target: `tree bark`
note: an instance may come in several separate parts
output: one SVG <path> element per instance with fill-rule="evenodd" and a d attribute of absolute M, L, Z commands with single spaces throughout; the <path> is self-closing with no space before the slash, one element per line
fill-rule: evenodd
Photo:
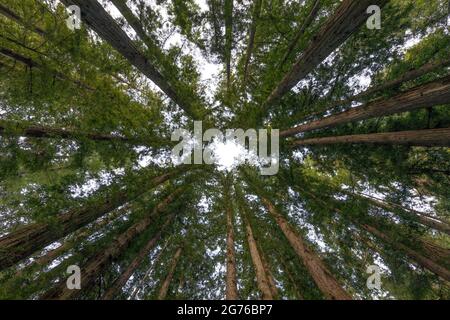
<path fill-rule="evenodd" d="M 245 224 L 247 239 L 250 253 L 254 267 L 256 275 L 257 283 L 258 287 L 261 292 L 262 296 L 262 300 L 273 300 L 274 298 L 265 268 L 253 234 L 249 219 L 248 219 L 243 212 L 242 217 Z"/>
<path fill-rule="evenodd" d="M 260 246 L 258 246 L 258 248 L 263 266 L 265 271 L 266 276 L 269 284 L 270 290 L 272 294 L 273 299 L 277 299 L 278 297 L 278 289 L 272 273 L 271 270 L 269 263 L 268 263 L 266 258 L 264 252 Z"/>
<path fill-rule="evenodd" d="M 382 8 L 389 0 L 343 0 L 336 12 L 326 22 L 312 42 L 297 60 L 291 69 L 272 92 L 265 102 L 264 107 L 267 108 L 273 105 L 285 94 L 307 75 L 354 33 L 358 30 L 361 25 L 366 21 L 369 15 L 366 11 L 370 5 L 377 5 Z"/>
<path fill-rule="evenodd" d="M 32 27 L 27 24 L 24 20 L 23 18 L 22 18 L 10 9 L 0 4 L 0 14 L 1 14 L 6 17 L 15 21 L 19 24 L 27 28 L 29 28 L 40 35 L 45 35 L 45 31 L 42 29 L 38 27 Z"/>
<path fill-rule="evenodd" d="M 226 207 L 227 227 L 227 239 L 226 262 L 226 300 L 237 300 L 238 298 L 237 282 L 236 275 L 236 262 L 234 242 L 234 216 L 233 209 L 230 202 L 228 202 Z M 230 197 L 226 197 L 227 201 L 229 201 Z M 229 193 L 229 190 L 225 192 Z"/>
<path fill-rule="evenodd" d="M 377 100 L 361 106 L 353 108 L 349 110 L 314 121 L 280 132 L 280 137 L 285 137 L 294 135 L 300 133 L 325 128 L 331 128 L 343 124 L 351 122 L 364 120 L 372 118 L 410 111 L 420 108 L 425 108 L 437 105 L 446 104 L 450 102 L 450 76 L 447 76 L 420 86 L 418 86 L 389 99 L 383 100 Z"/>
<path fill-rule="evenodd" d="M 420 212 L 394 204 L 360 194 L 356 194 L 351 192 L 344 191 L 343 192 L 348 195 L 362 199 L 369 202 L 375 206 L 383 209 L 393 213 L 400 211 L 412 217 L 419 223 L 423 225 L 433 229 L 450 235 L 450 224 L 435 219 L 431 216 L 425 215 L 421 212 Z"/>
<path fill-rule="evenodd" d="M 190 104 L 182 99 L 169 82 L 163 76 L 158 70 L 136 47 L 132 41 L 123 30 L 119 27 L 115 21 L 96 0 L 61 0 L 66 6 L 75 5 L 80 7 L 82 15 L 82 20 L 94 30 L 102 39 L 108 43 L 127 59 L 135 67 L 153 82 L 171 99 L 189 115 L 195 118 L 197 117 Z"/>
<path fill-rule="evenodd" d="M 231 53 L 233 45 L 233 0 L 225 0 L 224 7 L 225 31 L 225 61 L 226 65 L 227 87 L 227 91 L 229 95 L 231 92 Z"/>
<path fill-rule="evenodd" d="M 136 256 L 130 263 L 128 266 L 114 282 L 106 291 L 103 295 L 101 299 L 104 300 L 109 300 L 114 298 L 119 291 L 126 283 L 131 276 L 139 266 L 152 249 L 153 249 L 157 242 L 161 237 L 163 232 L 169 225 L 173 221 L 174 215 L 171 215 L 163 225 L 159 231 L 155 234 L 139 252 Z"/>
<path fill-rule="evenodd" d="M 426 269 L 439 276 L 445 280 L 450 282 L 450 270 L 415 250 L 414 250 L 400 242 L 392 239 L 390 236 L 384 233 L 373 226 L 366 224 L 361 224 L 362 228 L 373 235 L 387 243 L 396 249 L 402 251 L 414 261 Z"/>
<path fill-rule="evenodd" d="M 283 66 L 289 58 L 297 45 L 298 42 L 305 32 L 316 18 L 319 12 L 321 5 L 321 0 L 315 0 L 315 2 L 312 7 L 310 12 L 303 23 L 301 25 L 290 44 L 289 43 L 288 49 L 283 58 L 281 64 L 281 66 Z"/>
<path fill-rule="evenodd" d="M 77 230 L 118 207 L 139 197 L 150 189 L 162 184 L 180 171 L 175 170 L 174 171 L 158 176 L 150 180 L 146 180 L 142 182 L 142 188 L 129 195 L 126 190 L 115 192 L 113 196 L 103 199 L 97 204 L 71 210 L 57 216 L 55 224 L 43 223 L 34 223 L 21 227 L 14 231 L 0 238 L 0 270 L 11 266 L 57 240 Z"/>
<path fill-rule="evenodd" d="M 168 205 L 181 193 L 182 189 L 177 189 L 157 205 L 153 210 L 150 215 L 137 222 L 130 227 L 123 233 L 113 240 L 113 242 L 107 247 L 101 250 L 87 261 L 84 266 L 80 268 L 82 272 L 81 277 L 82 290 L 72 290 L 67 288 L 65 280 L 58 285 L 43 295 L 40 299 L 55 299 L 59 300 L 76 299 L 83 292 L 92 287 L 95 283 L 97 278 L 101 273 L 109 264 L 113 260 L 119 257 L 129 246 L 132 241 L 146 230 L 154 220 L 157 215 L 165 210 Z"/>
<path fill-rule="evenodd" d="M 446 147 L 450 147 L 450 128 L 439 128 L 441 129 L 419 130 L 394 132 L 365 134 L 360 134 L 340 136 L 335 136 L 312 138 L 297 140 L 293 142 L 293 146 L 318 145 L 343 144 L 358 144 L 362 143 L 371 144 L 396 145 L 418 146 L 431 147 L 437 146 Z"/>
<path fill-rule="evenodd" d="M 262 5 L 262 1 L 264 0 L 256 0 L 254 3 L 253 19 L 252 20 L 250 28 L 248 45 L 247 45 L 245 61 L 244 67 L 243 84 L 243 89 L 245 89 L 248 77 L 249 66 L 254 47 L 254 43 L 257 27 L 258 21 L 260 16 Z"/>
<path fill-rule="evenodd" d="M 179 247 L 176 252 L 172 260 L 170 268 L 168 274 L 163 282 L 158 294 L 158 300 L 163 300 L 166 298 L 170 284 L 172 280 L 174 274 L 183 249 L 182 247 Z"/>
<path fill-rule="evenodd" d="M 280 228 L 299 257 L 309 272 L 318 287 L 327 299 L 348 300 L 352 299 L 350 295 L 346 292 L 327 268 L 323 262 L 316 253 L 305 244 L 302 238 L 298 236 L 294 230 L 289 224 L 287 220 L 280 214 L 272 203 L 267 199 L 261 196 L 261 200 L 277 223 Z"/>
<path fill-rule="evenodd" d="M 0 119 L 0 135 L 18 135 L 35 138 L 49 138 L 72 139 L 86 138 L 95 141 L 103 141 L 122 142 L 140 145 L 151 145 L 151 142 L 142 141 L 135 139 L 108 134 L 95 133 L 91 133 L 72 130 L 36 125 L 30 125 L 14 121 L 4 120 Z"/>

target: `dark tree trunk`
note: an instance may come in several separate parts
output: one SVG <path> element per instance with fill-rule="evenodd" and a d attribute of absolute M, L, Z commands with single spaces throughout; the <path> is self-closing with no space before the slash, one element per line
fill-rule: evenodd
<path fill-rule="evenodd" d="M 267 108 L 273 105 L 316 67 L 363 25 L 369 16 L 366 11 L 370 5 L 377 5 L 382 8 L 389 0 L 344 0 L 336 11 L 327 21 L 323 27 L 319 30 L 318 34 L 296 62 L 291 69 L 272 92 L 265 102 L 265 107 Z"/>
<path fill-rule="evenodd" d="M 87 261 L 81 269 L 82 289 L 80 290 L 72 290 L 67 288 L 65 280 L 58 285 L 43 295 L 40 299 L 55 299 L 59 300 L 76 299 L 81 293 L 86 291 L 94 285 L 98 277 L 105 268 L 109 265 L 111 261 L 119 257 L 129 246 L 133 239 L 134 239 L 145 231 L 155 219 L 156 215 L 164 211 L 169 204 L 175 199 L 182 190 L 181 189 L 177 189 L 156 206 L 151 213 L 140 221 L 134 224 L 123 233 L 113 240 L 113 242 L 107 247 L 100 251 Z"/>
<path fill-rule="evenodd" d="M 343 144 L 359 144 L 363 143 L 368 144 L 399 145 L 432 147 L 435 146 L 450 147 L 450 128 L 444 128 L 440 129 L 420 130 L 380 133 L 347 135 L 343 136 L 335 136 L 312 138 L 297 140 L 293 142 L 293 146 L 318 145 Z"/>
<path fill-rule="evenodd" d="M 160 185 L 172 177 L 178 172 L 174 171 L 154 178 L 145 182 L 140 190 L 130 194 L 125 191 L 117 192 L 112 196 L 102 200 L 97 204 L 71 210 L 57 216 L 56 228 L 47 223 L 34 223 L 20 228 L 0 238 L 0 270 L 11 266 L 57 240 L 75 231 L 109 212 L 126 203 L 135 199 L 146 192 L 150 189 Z"/>
<path fill-rule="evenodd" d="M 300 133 L 325 128 L 331 128 L 346 123 L 364 120 L 372 118 L 410 111 L 420 108 L 424 108 L 437 105 L 450 103 L 450 75 L 446 77 L 418 86 L 389 99 L 383 100 L 377 100 L 362 106 L 353 108 L 349 110 L 314 121 L 280 132 L 281 137 L 291 136 Z"/>
<path fill-rule="evenodd" d="M 171 282 L 176 269 L 176 267 L 181 256 L 182 251 L 183 247 L 179 247 L 176 252 L 172 260 L 168 275 L 166 277 L 163 282 L 158 294 L 158 300 L 163 300 L 166 298 L 170 284 Z"/>
<path fill-rule="evenodd" d="M 325 265 L 318 255 L 306 245 L 301 237 L 297 235 L 293 228 L 289 224 L 287 220 L 280 214 L 272 203 L 267 199 L 261 196 L 261 199 L 264 204 L 277 223 L 280 228 L 299 257 L 309 272 L 318 287 L 327 299 L 348 300 L 352 299 L 350 295 L 345 291 Z"/>

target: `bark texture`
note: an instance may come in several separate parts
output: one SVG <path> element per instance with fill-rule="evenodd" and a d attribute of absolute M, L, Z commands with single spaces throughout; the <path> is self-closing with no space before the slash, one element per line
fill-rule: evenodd
<path fill-rule="evenodd" d="M 400 145 L 415 146 L 434 147 L 432 146 L 450 147 L 450 128 L 439 128 L 441 129 L 417 130 L 394 132 L 366 134 L 360 134 L 340 136 L 335 136 L 312 138 L 297 140 L 293 142 L 293 146 L 318 145 L 343 144 L 359 144 L 363 143 L 370 144 Z"/>
<path fill-rule="evenodd" d="M 346 292 L 331 273 L 317 254 L 312 249 L 307 246 L 301 237 L 297 235 L 293 228 L 289 224 L 287 220 L 280 214 L 272 203 L 267 199 L 261 196 L 261 200 L 275 220 L 278 225 L 307 269 L 318 287 L 327 299 L 348 300 L 352 299 L 350 295 Z"/>

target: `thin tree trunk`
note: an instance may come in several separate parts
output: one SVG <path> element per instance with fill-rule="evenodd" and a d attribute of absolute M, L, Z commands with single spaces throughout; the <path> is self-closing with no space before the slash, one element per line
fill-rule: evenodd
<path fill-rule="evenodd" d="M 174 274 L 183 249 L 182 247 L 179 247 L 176 252 L 172 260 L 170 268 L 168 274 L 163 282 L 158 294 L 158 300 L 163 300 L 166 298 L 170 284 L 172 280 Z"/>
<path fill-rule="evenodd" d="M 327 299 L 348 300 L 352 299 L 350 295 L 346 292 L 327 268 L 318 255 L 305 244 L 302 238 L 298 236 L 294 230 L 289 224 L 287 220 L 277 211 L 275 207 L 268 199 L 261 197 L 261 200 L 275 220 L 293 248 L 309 272 L 318 287 Z"/>
<path fill-rule="evenodd" d="M 0 4 L 0 14 L 6 17 L 15 21 L 19 24 L 27 28 L 29 28 L 40 35 L 45 35 L 45 31 L 38 27 L 32 27 L 25 22 L 22 18 L 10 9 Z"/>
<path fill-rule="evenodd" d="M 261 292 L 262 296 L 262 300 L 272 300 L 274 299 L 266 271 L 264 267 L 262 259 L 256 243 L 250 223 L 249 219 L 245 215 L 245 213 L 242 213 L 242 218 L 245 224 L 247 239 L 252 260 L 255 270 L 257 282 L 258 287 Z"/>
<path fill-rule="evenodd" d="M 59 80 L 65 80 L 71 82 L 80 87 L 90 91 L 94 91 L 96 89 L 86 84 L 79 80 L 75 80 L 70 78 L 66 75 L 62 73 L 48 68 L 28 57 L 26 57 L 7 48 L 0 47 L 0 54 L 1 54 L 12 59 L 20 62 L 26 65 L 31 68 L 38 68 L 44 71 L 47 70 L 52 74 Z"/>
<path fill-rule="evenodd" d="M 315 2 L 312 7 L 310 12 L 303 23 L 301 25 L 290 44 L 289 43 L 288 49 L 283 58 L 281 64 L 281 66 L 283 66 L 289 58 L 297 45 L 298 42 L 305 32 L 316 18 L 319 12 L 321 5 L 321 0 L 315 0 Z"/>
<path fill-rule="evenodd" d="M 129 246 L 132 241 L 139 235 L 143 233 L 151 224 L 159 213 L 163 212 L 170 203 L 181 193 L 182 189 L 177 189 L 157 205 L 149 215 L 131 226 L 123 233 L 113 240 L 111 244 L 108 247 L 101 250 L 86 262 L 83 267 L 79 268 L 82 270 L 82 290 L 72 290 L 67 288 L 65 280 L 58 285 L 44 294 L 40 299 L 55 299 L 60 300 L 75 299 L 83 292 L 84 292 L 90 288 L 95 284 L 97 278 L 101 273 L 109 264 L 113 260 L 120 256 Z"/>
<path fill-rule="evenodd" d="M 108 300 L 113 299 L 122 287 L 126 284 L 128 280 L 135 271 L 140 265 L 145 258 L 154 247 L 159 239 L 161 238 L 163 232 L 169 225 L 173 221 L 174 215 L 171 215 L 163 225 L 160 230 L 153 236 L 130 263 L 128 266 L 114 282 L 106 291 L 103 295 L 101 299 L 104 300 Z"/>
<path fill-rule="evenodd" d="M 367 224 L 363 224 L 362 227 L 364 229 L 368 232 L 387 243 L 398 250 L 402 251 L 414 261 L 418 263 L 421 266 L 442 278 L 447 281 L 450 281 L 450 270 L 442 266 L 431 259 L 427 257 L 415 250 L 407 246 L 400 242 L 393 239 L 373 226 Z"/>
<path fill-rule="evenodd" d="M 226 189 L 226 197 L 227 205 L 226 209 L 227 227 L 227 239 L 226 262 L 226 300 L 237 300 L 238 298 L 237 282 L 236 271 L 236 262 L 234 240 L 234 215 L 232 205 L 229 201 L 230 201 L 229 189 Z"/>
<path fill-rule="evenodd" d="M 415 87 L 394 97 L 383 100 L 377 100 L 361 106 L 353 108 L 349 110 L 314 121 L 280 132 L 280 137 L 285 137 L 294 135 L 303 132 L 325 128 L 331 128 L 346 123 L 358 121 L 410 111 L 420 108 L 425 108 L 437 105 L 446 104 L 450 102 L 450 75 L 446 77 Z"/>
<path fill-rule="evenodd" d="M 258 246 L 258 248 L 263 266 L 265 271 L 266 276 L 269 284 L 270 290 L 272 294 L 273 299 L 277 299 L 278 297 L 278 289 L 272 273 L 271 270 L 269 263 L 268 263 L 263 250 L 262 250 L 261 246 Z"/>
<path fill-rule="evenodd" d="M 14 231 L 0 238 L 0 270 L 13 265 L 55 241 L 75 231 L 120 206 L 137 198 L 154 187 L 160 185 L 181 171 L 175 170 L 173 171 L 142 182 L 142 188 L 130 194 L 125 190 L 115 192 L 113 196 L 103 199 L 94 205 L 89 205 L 85 207 L 71 210 L 57 216 L 55 224 L 43 223 L 35 223 L 21 227 Z M 55 229 L 54 225 L 58 226 Z"/>
<path fill-rule="evenodd" d="M 15 121 L 4 120 L 0 119 L 0 135 L 6 136 L 7 135 L 32 137 L 33 138 L 49 138 L 72 139 L 86 138 L 95 141 L 103 141 L 122 142 L 140 145 L 151 145 L 151 142 L 123 137 L 115 135 L 96 133 L 90 133 L 72 130 L 36 125 L 32 125 Z"/>
<path fill-rule="evenodd" d="M 435 146 L 450 147 L 450 128 L 439 128 L 441 129 L 419 130 L 403 131 L 382 133 L 364 134 L 360 134 L 340 136 L 335 136 L 312 138 L 297 140 L 293 142 L 293 146 L 318 145 L 343 144 L 358 144 L 362 143 L 369 144 L 397 145 L 418 146 L 431 147 Z"/>
<path fill-rule="evenodd" d="M 94 30 L 102 39 L 108 43 L 127 59 L 135 67 L 159 87 L 160 89 L 189 115 L 195 118 L 198 116 L 189 103 L 180 97 L 179 93 L 175 91 L 173 87 L 163 76 L 158 70 L 136 47 L 133 42 L 123 30 L 119 27 L 115 21 L 96 0 L 61 0 L 66 6 L 75 5 L 81 8 L 82 16 L 82 20 Z"/>
<path fill-rule="evenodd" d="M 305 77 L 318 65 L 343 43 L 365 23 L 369 15 L 366 11 L 370 5 L 377 5 L 382 8 L 389 0 L 344 0 L 340 5 L 335 13 L 327 20 L 325 24 L 319 31 L 316 37 L 295 63 L 291 69 L 272 92 L 265 102 L 264 107 L 267 108 L 273 105 L 284 95 L 290 90 L 301 80 Z"/>
<path fill-rule="evenodd" d="M 245 90 L 248 77 L 249 66 L 254 47 L 254 43 L 256 32 L 257 26 L 261 11 L 262 5 L 262 1 L 264 0 L 255 0 L 254 4 L 253 17 L 252 22 L 250 28 L 248 45 L 247 46 L 245 61 L 244 67 L 243 84 L 243 90 L 244 88 Z"/>
<path fill-rule="evenodd" d="M 301 294 L 299 289 L 293 276 L 289 269 L 289 266 L 282 256 L 280 256 L 281 261 L 281 265 L 289 280 L 293 287 L 295 296 L 296 296 L 297 300 L 304 300 L 304 298 Z"/>
<path fill-rule="evenodd" d="M 348 195 L 362 199 L 363 199 L 378 207 L 386 210 L 390 212 L 394 213 L 398 211 L 402 212 L 414 218 L 418 222 L 423 225 L 429 227 L 433 229 L 450 235 L 450 224 L 443 222 L 439 220 L 435 220 L 432 216 L 427 216 L 420 212 L 394 204 L 388 203 L 387 202 L 360 194 L 356 194 L 351 192 L 344 191 L 343 192 Z"/>
<path fill-rule="evenodd" d="M 224 8 L 225 30 L 225 59 L 226 67 L 227 87 L 227 91 L 229 95 L 231 92 L 231 53 L 233 45 L 233 0 L 225 0 Z"/>

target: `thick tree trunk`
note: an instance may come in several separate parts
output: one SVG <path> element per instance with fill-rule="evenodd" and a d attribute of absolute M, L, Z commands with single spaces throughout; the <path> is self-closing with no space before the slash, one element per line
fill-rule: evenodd
<path fill-rule="evenodd" d="M 343 43 L 365 23 L 369 15 L 366 11 L 370 5 L 377 5 L 382 8 L 389 0 L 344 0 L 340 5 L 336 12 L 329 18 L 317 34 L 313 41 L 303 53 L 290 70 L 272 92 L 265 102 L 265 109 L 276 103 L 279 99 L 297 84 L 301 80 L 305 77 L 318 65 Z"/>
<path fill-rule="evenodd" d="M 163 300 L 166 298 L 170 284 L 172 280 L 174 274 L 183 249 L 182 247 L 179 247 L 176 252 L 172 260 L 168 275 L 166 277 L 163 282 L 158 294 L 158 300 Z"/>
<path fill-rule="evenodd" d="M 250 28 L 248 44 L 247 46 L 245 59 L 243 79 L 243 89 L 245 89 L 248 77 L 249 67 L 250 62 L 254 47 L 254 43 L 257 27 L 258 21 L 260 16 L 262 5 L 262 1 L 264 0 L 256 0 L 254 3 L 253 17 L 252 22 Z"/>
<path fill-rule="evenodd" d="M 293 146 L 319 145 L 342 144 L 359 144 L 363 143 L 370 144 L 399 145 L 432 147 L 435 146 L 450 147 L 450 128 L 439 128 L 441 129 L 419 130 L 405 131 L 381 133 L 348 135 L 342 136 L 335 136 L 312 138 L 297 140 L 293 142 Z"/>
<path fill-rule="evenodd" d="M 82 20 L 94 30 L 103 40 L 107 42 L 128 60 L 134 66 L 154 83 L 170 98 L 188 114 L 196 119 L 196 115 L 191 105 L 182 99 L 169 82 L 163 76 L 153 64 L 137 49 L 133 42 L 123 30 L 119 27 L 115 21 L 96 0 L 61 0 L 66 6 L 75 5 L 80 7 L 82 15 Z"/>
<path fill-rule="evenodd" d="M 305 32 L 313 22 L 316 18 L 319 12 L 321 5 L 321 0 L 315 0 L 310 12 L 303 23 L 301 25 L 290 44 L 289 43 L 288 49 L 283 58 L 281 64 L 282 67 L 290 57 L 296 46 L 301 37 L 303 36 Z"/>
<path fill-rule="evenodd" d="M 114 298 L 119 290 L 123 287 L 134 272 L 139 266 L 152 249 L 153 249 L 157 242 L 161 237 L 163 232 L 169 225 L 173 221 L 174 215 L 171 215 L 164 224 L 161 228 L 149 241 L 139 252 L 136 256 L 118 278 L 114 282 L 106 291 L 102 297 L 103 300 L 109 300 Z"/>
<path fill-rule="evenodd" d="M 442 104 L 446 104 L 450 102 L 450 76 L 447 76 L 420 86 L 418 86 L 389 99 L 383 100 L 377 100 L 362 106 L 353 108 L 349 110 L 314 121 L 280 132 L 280 137 L 285 137 L 294 135 L 300 133 L 325 128 L 330 128 L 347 123 L 357 121 L 399 113 L 410 111 L 420 108 L 426 108 Z"/>
<path fill-rule="evenodd" d="M 227 223 L 227 239 L 226 262 L 226 300 L 237 300 L 238 298 L 237 282 L 236 273 L 236 262 L 234 242 L 234 219 L 233 208 L 229 202 L 226 209 Z"/>
<path fill-rule="evenodd" d="M 295 251 L 309 272 L 318 287 L 325 296 L 329 299 L 348 300 L 352 299 L 350 295 L 346 292 L 327 268 L 318 255 L 305 244 L 302 238 L 298 236 L 294 230 L 289 224 L 287 220 L 277 211 L 275 207 L 268 199 L 261 197 L 262 201 L 275 220 Z"/>
<path fill-rule="evenodd" d="M 146 230 L 154 220 L 157 215 L 165 210 L 168 205 L 181 193 L 182 189 L 177 189 L 157 205 L 149 215 L 131 226 L 123 233 L 113 240 L 113 242 L 106 248 L 101 250 L 86 262 L 82 268 L 81 266 L 82 290 L 72 290 L 67 288 L 65 280 L 58 285 L 43 295 L 40 299 L 56 299 L 60 300 L 75 299 L 83 292 L 92 287 L 95 283 L 97 278 L 101 273 L 109 264 L 113 260 L 121 255 L 129 246 L 132 241 Z"/>
<path fill-rule="evenodd" d="M 450 281 L 450 270 L 449 270 L 432 259 L 409 247 L 400 242 L 393 239 L 388 235 L 379 230 L 373 226 L 366 224 L 362 224 L 362 228 L 373 235 L 392 246 L 394 248 L 403 252 L 419 265 L 437 275 L 447 281 Z"/>
<path fill-rule="evenodd" d="M 273 300 L 274 298 L 265 268 L 253 234 L 253 231 L 251 227 L 249 219 L 242 214 L 245 224 L 247 239 L 249 247 L 250 253 L 254 267 L 256 275 L 257 283 L 258 287 L 261 292 L 262 296 L 262 300 Z"/>
<path fill-rule="evenodd" d="M 162 184 L 180 171 L 175 170 L 174 171 L 164 174 L 142 183 L 142 188 L 130 194 L 125 190 L 116 193 L 112 196 L 102 200 L 94 205 L 90 205 L 86 207 L 74 209 L 57 216 L 55 224 L 43 223 L 34 223 L 20 228 L 0 238 L 0 270 L 9 267 L 26 258 L 38 250 L 92 222 L 98 218 L 122 205 L 139 197 L 150 189 Z"/>

